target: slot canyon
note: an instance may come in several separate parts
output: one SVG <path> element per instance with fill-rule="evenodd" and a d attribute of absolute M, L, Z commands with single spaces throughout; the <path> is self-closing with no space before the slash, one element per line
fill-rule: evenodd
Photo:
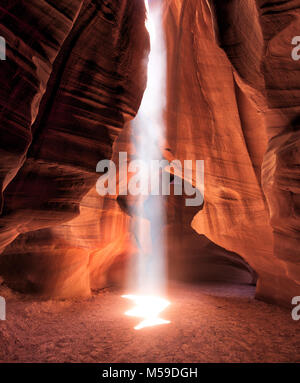
<path fill-rule="evenodd" d="M 148 214 L 140 214 L 137 197 L 119 192 L 127 186 L 131 176 L 126 165 L 139 154 L 138 146 L 143 137 L 143 124 L 138 132 L 134 127 L 147 87 L 147 70 L 151 48 L 145 0 L 0 0 L 0 34 L 6 41 L 6 59 L 0 62 L 0 293 L 6 302 L 6 319 L 0 321 L 0 362 L 127 362 L 300 362 L 299 322 L 291 317 L 293 297 L 300 297 L 300 62 L 292 58 L 292 39 L 300 34 L 300 0 L 148 0 L 150 7 L 160 7 L 165 50 L 165 102 L 149 97 L 150 102 L 159 104 L 164 126 L 164 139 L 157 142 L 156 151 L 167 161 L 204 161 L 204 185 L 203 202 L 198 206 L 186 206 L 186 196 L 172 192 L 179 177 L 171 172 L 171 193 L 151 204 Z M 161 210 L 165 218 L 157 231 L 162 238 L 166 270 L 166 296 L 170 303 L 160 316 L 171 323 L 135 331 L 138 320 L 123 315 L 133 304 L 121 298 L 128 290 L 128 271 L 146 245 L 140 242 L 133 233 L 133 227 L 142 227 L 151 243 L 158 241 L 149 222 Z M 95 168 L 101 160 L 111 160 L 117 164 L 115 194 L 99 195 L 96 185 L 101 175 Z M 195 167 L 190 178 L 181 180 L 195 186 L 196 172 Z M 125 163 L 119 163 L 119 154 L 129 153 Z M 125 184 L 119 174 L 127 174 Z"/>

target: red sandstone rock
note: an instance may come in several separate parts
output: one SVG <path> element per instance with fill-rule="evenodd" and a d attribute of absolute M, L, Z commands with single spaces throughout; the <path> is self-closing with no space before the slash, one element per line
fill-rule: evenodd
<path fill-rule="evenodd" d="M 73 0 L 48 3 L 12 1 L 3 2 L 1 13 L 1 33 L 8 41 L 7 62 L 1 62 L 0 172 L 2 213 L 0 217 L 0 271 L 10 285 L 20 290 L 61 297 L 90 294 L 91 288 L 99 288 L 124 279 L 128 256 L 137 252 L 130 233 L 131 220 L 127 205 L 135 201 L 113 197 L 100 198 L 95 192 L 96 162 L 125 150 L 131 153 L 129 125 L 124 126 L 137 112 L 145 84 L 145 60 L 148 48 L 148 40 L 144 26 L 144 4 L 139 0 L 90 2 Z M 290 43 L 293 36 L 298 35 L 300 5 L 298 0 L 282 2 L 272 1 L 173 0 L 165 3 L 165 20 L 168 66 L 168 78 L 166 119 L 169 156 L 181 160 L 205 160 L 205 204 L 199 208 L 185 208 L 183 198 L 166 199 L 167 220 L 165 231 L 168 242 L 167 253 L 172 277 L 185 280 L 214 279 L 251 283 L 256 279 L 248 263 L 258 275 L 257 297 L 289 306 L 292 296 L 299 295 L 300 278 L 298 197 L 299 191 L 299 83 L 299 62 L 292 61 Z M 114 149 L 113 143 L 122 130 Z"/>
<path fill-rule="evenodd" d="M 292 127 L 299 102 L 299 94 L 293 90 L 292 80 L 297 72 L 296 63 L 292 63 L 289 53 L 291 37 L 297 34 L 295 26 L 299 16 L 299 3 L 291 1 L 281 3 L 245 1 L 190 1 L 188 7 L 184 1 L 179 0 L 169 4 L 166 10 L 166 23 L 168 47 L 168 140 L 175 158 L 205 159 L 205 206 L 194 218 L 192 226 L 199 234 L 203 234 L 215 243 L 239 254 L 251 265 L 258 275 L 258 297 L 288 305 L 299 290 L 299 257 L 297 253 L 297 217 L 294 210 L 297 203 L 292 194 L 297 195 L 297 132 Z M 256 7 L 261 5 L 260 15 Z M 270 70 L 275 67 L 276 74 Z"/>
<path fill-rule="evenodd" d="M 43 78 L 43 92 L 46 84 L 44 72 L 48 75 L 47 91 L 39 108 L 42 91 L 30 90 L 25 87 L 28 82 L 26 74 L 20 75 L 21 82 L 13 81 L 15 75 L 6 76 L 7 91 L 15 90 L 2 99 L 3 109 L 9 99 L 9 107 L 15 111 L 11 119 L 21 118 L 16 110 L 29 112 L 34 106 L 34 118 L 28 118 L 26 128 L 30 137 L 18 148 L 18 167 L 7 158 L 1 157 L 1 169 L 8 174 L 7 160 L 13 170 L 9 170 L 11 175 L 18 173 L 11 182 L 5 181 L 4 205 L 1 217 L 0 248 L 5 249 L 1 269 L 7 280 L 13 286 L 40 292 L 46 295 L 66 296 L 80 293 L 85 294 L 90 292 L 89 272 L 87 268 L 91 261 L 92 274 L 97 252 L 109 245 L 109 240 L 119 240 L 112 231 L 106 237 L 104 229 L 99 236 L 99 221 L 111 206 L 102 208 L 100 196 L 83 198 L 89 192 L 93 193 L 98 175 L 95 168 L 99 160 L 111 157 L 113 143 L 126 121 L 136 114 L 145 84 L 145 68 L 144 63 L 148 50 L 148 38 L 144 24 L 145 10 L 143 2 L 130 0 L 113 2 L 69 1 L 67 6 L 60 2 L 59 6 L 45 9 L 33 3 L 26 5 L 27 12 L 19 13 L 23 20 L 16 19 L 12 27 L 14 31 L 31 22 L 37 30 L 34 39 L 28 30 L 27 54 L 31 56 L 31 50 L 40 49 L 35 55 L 44 54 L 48 43 L 51 56 L 44 59 L 55 63 L 47 66 L 33 57 L 27 60 Z M 11 140 L 11 146 L 2 141 L 10 156 L 16 155 L 17 140 L 10 137 L 6 130 L 12 131 L 3 119 L 1 134 Z M 11 62 L 15 52 L 8 48 L 6 67 L 11 68 Z M 15 66 L 15 73 L 23 73 L 25 64 L 18 60 Z M 18 9 L 8 6 L 1 11 L 6 15 L 6 10 L 18 15 Z M 26 160 L 21 168 L 24 154 L 31 140 L 31 145 L 26 154 Z M 21 36 L 15 36 L 14 41 L 22 46 Z M 101 262 L 108 262 L 103 251 Z M 24 141 L 25 134 L 19 133 L 20 140 Z M 26 96 L 18 100 L 18 92 Z M 110 252 L 115 256 L 115 249 L 113 245 Z M 120 239 L 124 236 L 120 226 Z M 116 213 L 114 223 L 118 224 Z M 44 38 L 39 43 L 38 37 Z"/>

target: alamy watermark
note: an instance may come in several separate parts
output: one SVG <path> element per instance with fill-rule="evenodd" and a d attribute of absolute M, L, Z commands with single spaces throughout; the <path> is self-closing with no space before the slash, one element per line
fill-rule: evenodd
<path fill-rule="evenodd" d="M 292 305 L 297 305 L 292 309 L 292 313 L 291 313 L 293 320 L 297 321 L 300 320 L 300 296 L 296 296 L 292 298 Z"/>
<path fill-rule="evenodd" d="M 0 36 L 0 60 L 2 61 L 6 60 L 6 42 L 5 38 Z"/>
<path fill-rule="evenodd" d="M 118 181 L 117 178 L 117 166 L 112 160 L 102 160 L 97 164 L 96 171 L 100 173 L 106 172 L 98 179 L 96 186 L 98 194 L 102 196 L 109 195 L 117 195 L 117 185 L 119 185 L 118 195 L 146 196 L 153 195 L 160 195 L 167 196 L 171 194 L 171 185 L 173 185 L 174 195 L 184 195 L 190 197 L 185 199 L 185 206 L 199 206 L 203 204 L 204 196 L 204 160 L 184 160 L 183 167 L 180 160 L 174 160 L 170 162 L 166 160 L 150 160 L 148 161 L 137 159 L 127 162 L 127 152 L 119 152 Z M 128 177 L 130 173 L 134 175 Z"/>
<path fill-rule="evenodd" d="M 291 55 L 293 60 L 296 61 L 300 60 L 300 36 L 296 36 L 292 38 L 291 44 L 296 46 L 292 50 L 292 51 Z"/>
<path fill-rule="evenodd" d="M 6 320 L 6 303 L 5 298 L 4 298 L 0 296 L 0 320 L 2 321 Z"/>

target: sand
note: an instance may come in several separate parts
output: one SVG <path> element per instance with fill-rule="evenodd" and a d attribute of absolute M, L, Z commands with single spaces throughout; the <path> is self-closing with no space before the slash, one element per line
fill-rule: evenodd
<path fill-rule="evenodd" d="M 254 299 L 254 287 L 241 285 L 219 284 L 189 285 L 176 283 L 170 286 L 168 296 L 172 303 L 164 313 L 163 318 L 170 320 L 170 324 L 145 329 L 137 331 L 132 328 L 140 321 L 135 318 L 130 318 L 122 315 L 132 304 L 120 297 L 124 291 L 114 288 L 95 292 L 93 297 L 61 301 L 50 300 L 44 301 L 14 293 L 2 285 L 0 289 L 0 294 L 7 299 L 7 321 L 0 321 L 0 362 L 93 362 L 97 363 L 128 362 L 300 362 L 300 322 L 293 321 L 289 310 L 274 306 Z"/>

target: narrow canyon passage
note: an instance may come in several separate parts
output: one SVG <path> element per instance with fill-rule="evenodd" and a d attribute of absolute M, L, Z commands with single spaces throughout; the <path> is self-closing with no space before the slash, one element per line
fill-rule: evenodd
<path fill-rule="evenodd" d="M 164 317 L 171 320 L 171 324 L 136 331 L 132 328 L 137 322 L 136 318 L 125 318 L 122 314 L 130 305 L 120 297 L 119 289 L 105 289 L 88 298 L 59 301 L 39 301 L 10 292 L 2 286 L 0 294 L 6 296 L 8 304 L 7 321 L 0 326 L 0 362 L 89 362 L 93 363 L 140 362 L 256 362 L 300 362 L 299 324 L 291 320 L 290 311 L 254 299 L 254 287 L 244 285 L 222 284 L 210 284 L 194 285 L 177 283 L 170 286 L 168 295 L 173 304 L 165 310 Z"/>
<path fill-rule="evenodd" d="M 300 362 L 300 28 L 300 0 L 4 0 L 0 12 L 0 362 L 146 362 Z M 136 162 L 144 160 L 145 168 Z M 159 168 L 151 167 L 156 160 Z"/>

